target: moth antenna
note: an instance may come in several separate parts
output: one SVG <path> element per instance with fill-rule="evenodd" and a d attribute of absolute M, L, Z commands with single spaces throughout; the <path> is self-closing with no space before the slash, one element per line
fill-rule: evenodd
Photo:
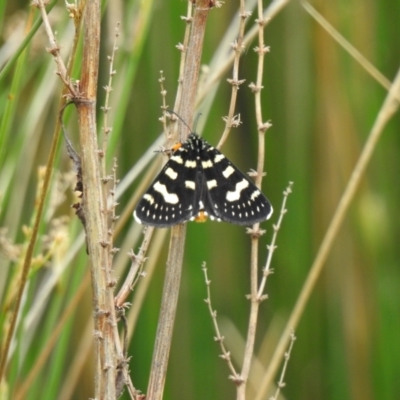
<path fill-rule="evenodd" d="M 192 130 L 189 126 L 183 119 L 179 114 L 172 110 L 169 109 L 165 110 L 169 113 L 173 114 L 178 117 L 181 122 L 187 127 L 190 133 L 195 133 L 195 131 L 192 131 Z M 196 121 L 197 123 L 197 120 Z"/>
<path fill-rule="evenodd" d="M 194 122 L 193 129 L 194 132 L 196 132 L 197 125 L 201 116 L 202 116 L 202 113 L 198 113 Z"/>

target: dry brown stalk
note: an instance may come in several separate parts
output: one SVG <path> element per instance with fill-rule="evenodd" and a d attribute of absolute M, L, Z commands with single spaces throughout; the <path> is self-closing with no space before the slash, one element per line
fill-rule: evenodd
<path fill-rule="evenodd" d="M 147 399 L 152 400 L 162 400 L 167 367 L 177 304 L 183 259 L 186 230 L 186 224 L 172 227 L 167 266 L 156 337 L 147 393 Z M 197 0 L 195 7 L 190 35 L 187 49 L 185 49 L 186 57 L 182 79 L 181 103 L 176 110 L 182 118 L 188 125 L 192 124 L 194 112 L 204 35 L 208 14 L 213 2 L 207 0 Z M 178 137 L 185 141 L 187 134 L 183 129 Z"/>
<path fill-rule="evenodd" d="M 251 270 L 250 274 L 251 282 L 251 293 L 249 297 L 251 301 L 249 322 L 244 357 L 241 373 L 242 383 L 237 390 L 237 400 L 245 400 L 246 396 L 246 386 L 250 371 L 251 362 L 253 355 L 258 316 L 260 301 L 258 294 L 258 254 L 259 238 L 265 231 L 261 230 L 259 224 L 255 224 L 249 232 L 251 235 Z M 264 70 L 264 57 L 269 48 L 264 45 L 264 28 L 266 21 L 263 15 L 263 1 L 258 0 L 258 18 L 256 22 L 258 25 L 258 46 L 254 49 L 258 55 L 257 79 L 255 84 L 251 82 L 250 87 L 253 91 L 255 96 L 255 114 L 257 122 L 258 132 L 258 153 L 257 170 L 255 176 L 255 183 L 260 189 L 262 181 L 265 155 L 265 132 L 271 125 L 263 121 L 262 116 L 261 98 L 262 82 Z"/>
<path fill-rule="evenodd" d="M 101 165 L 97 140 L 96 111 L 96 100 L 100 36 L 100 0 L 87 0 L 84 15 L 83 60 L 80 87 L 80 98 L 75 100 L 78 111 L 83 179 L 83 207 L 86 223 L 87 243 L 92 281 L 95 339 L 95 399 L 115 399 L 116 366 L 122 355 L 116 355 L 115 337 L 116 321 L 110 275 L 110 268 L 108 264 L 110 248 L 107 239 L 107 225 L 105 216 L 106 204 L 104 204 L 103 187 L 101 180 Z"/>

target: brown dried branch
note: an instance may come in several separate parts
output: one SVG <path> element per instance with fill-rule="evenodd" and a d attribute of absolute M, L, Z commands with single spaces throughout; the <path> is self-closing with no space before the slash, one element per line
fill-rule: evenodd
<path fill-rule="evenodd" d="M 154 227 L 146 227 L 144 238 L 139 252 L 136 256 L 133 252 L 129 254 L 132 260 L 132 263 L 128 275 L 123 284 L 119 292 L 115 298 L 115 306 L 118 308 L 123 308 L 124 304 L 134 285 L 134 282 L 137 277 L 141 267 L 145 260 L 145 256 L 152 237 L 154 231 Z"/>
<path fill-rule="evenodd" d="M 203 263 L 202 269 L 204 274 L 207 291 L 207 297 L 204 302 L 207 304 L 209 311 L 213 321 L 214 329 L 216 334 L 215 341 L 218 342 L 222 352 L 222 354 L 220 357 L 226 361 L 230 370 L 232 374 L 229 378 L 236 384 L 238 385 L 242 383 L 242 379 L 239 373 L 235 369 L 231 360 L 230 353 L 226 348 L 224 342 L 224 337 L 221 335 L 217 320 L 217 312 L 212 308 L 210 286 L 211 282 L 208 278 L 206 263 Z"/>
<path fill-rule="evenodd" d="M 272 269 L 270 267 L 272 259 L 272 255 L 277 247 L 275 243 L 276 243 L 277 235 L 282 223 L 283 218 L 287 211 L 286 206 L 287 199 L 289 195 L 292 191 L 293 182 L 289 182 L 289 185 L 283 193 L 284 195 L 282 205 L 280 212 L 278 221 L 276 225 L 273 225 L 274 232 L 272 237 L 271 244 L 267 246 L 268 250 L 268 255 L 267 259 L 266 264 L 263 270 L 263 277 L 259 286 L 257 297 L 262 300 L 264 290 L 268 276 L 272 273 Z"/>
<path fill-rule="evenodd" d="M 153 400 L 162 400 L 166 374 L 179 291 L 186 232 L 186 224 L 172 227 L 168 259 L 159 319 L 147 393 L 148 399 Z M 213 4 L 210 0 L 197 0 L 188 44 L 182 79 L 182 90 L 180 102 L 176 104 L 176 110 L 187 123 L 191 126 L 194 112 L 204 35 L 208 13 Z M 187 130 L 182 128 L 182 124 L 179 124 L 180 130 L 179 138 L 184 141 L 188 134 Z"/>
<path fill-rule="evenodd" d="M 293 332 L 292 330 L 290 343 L 288 351 L 284 354 L 284 363 L 279 381 L 277 384 L 277 388 L 275 393 L 271 400 L 278 400 L 278 397 L 281 389 L 286 386 L 285 381 L 284 383 L 284 378 L 288 364 L 290 357 L 296 338 L 294 331 Z"/>
<path fill-rule="evenodd" d="M 227 139 L 232 128 L 240 125 L 240 115 L 236 116 L 234 115 L 236 106 L 237 97 L 240 85 L 246 81 L 244 80 L 239 80 L 239 63 L 241 55 L 244 49 L 244 45 L 243 44 L 245 28 L 247 18 L 251 15 L 250 12 L 246 12 L 244 8 L 244 1 L 240 1 L 240 13 L 239 11 L 240 18 L 239 31 L 237 39 L 231 45 L 234 52 L 234 57 L 232 73 L 232 78 L 228 80 L 232 87 L 230 104 L 228 114 L 228 116 L 224 117 L 225 124 L 225 128 L 220 140 L 216 148 L 220 149 Z"/>
<path fill-rule="evenodd" d="M 60 52 L 60 48 L 57 43 L 55 36 L 51 27 L 45 7 L 45 2 L 42 0 L 33 0 L 31 4 L 37 7 L 40 11 L 45 29 L 50 42 L 50 47 L 46 49 L 53 57 L 56 63 L 57 67 L 57 73 L 65 85 L 68 89 L 72 98 L 78 98 L 79 93 L 68 75 L 67 69 L 61 56 Z"/>
<path fill-rule="evenodd" d="M 235 57 L 235 53 L 233 53 L 220 62 L 217 68 L 208 74 L 202 86 L 198 96 L 198 103 L 201 103 L 205 97 L 221 79 L 221 78 L 228 70 L 233 63 Z M 267 23 L 275 17 L 291 0 L 273 0 L 264 11 L 263 18 Z M 243 46 L 246 48 L 254 39 L 258 32 L 258 26 L 253 26 L 246 34 L 243 41 Z"/>
<path fill-rule="evenodd" d="M 255 224 L 252 229 L 251 242 L 251 270 L 250 274 L 251 284 L 251 290 L 250 301 L 251 299 L 250 313 L 246 343 L 243 364 L 241 374 L 244 383 L 237 388 L 237 400 L 245 400 L 246 385 L 250 371 L 251 362 L 253 355 L 258 316 L 259 307 L 261 299 L 257 296 L 258 288 L 258 249 L 260 232 L 259 224 Z M 262 120 L 261 93 L 264 68 L 264 58 L 266 51 L 260 51 L 257 49 L 266 49 L 264 42 L 264 29 L 265 21 L 263 15 L 263 0 L 258 0 L 258 18 L 256 22 L 258 25 L 258 44 L 256 51 L 258 55 L 257 80 L 255 85 L 251 84 L 255 97 L 255 111 L 258 128 L 258 159 L 255 180 L 257 187 L 261 188 L 263 173 L 265 153 L 265 132 L 269 124 L 265 124 Z M 244 13 L 241 8 L 241 13 Z"/>
<path fill-rule="evenodd" d="M 84 12 L 85 25 L 83 43 L 83 57 L 81 81 L 81 95 L 79 99 L 74 99 L 78 110 L 83 180 L 84 211 L 86 223 L 87 241 L 92 280 L 94 316 L 95 342 L 95 399 L 116 399 L 116 368 L 119 360 L 124 359 L 122 354 L 116 354 L 117 348 L 115 341 L 119 339 L 118 335 L 113 297 L 113 289 L 110 276 L 109 253 L 111 249 L 107 237 L 107 223 L 105 213 L 107 205 L 104 201 L 104 186 L 101 181 L 101 166 L 98 149 L 96 122 L 96 100 L 100 36 L 100 0 L 87 0 Z"/>

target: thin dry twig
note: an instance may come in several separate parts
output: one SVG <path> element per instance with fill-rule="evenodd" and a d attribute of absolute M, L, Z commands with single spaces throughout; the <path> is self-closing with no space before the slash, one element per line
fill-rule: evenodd
<path fill-rule="evenodd" d="M 284 378 L 288 364 L 290 357 L 296 338 L 294 331 L 292 331 L 290 339 L 290 343 L 288 351 L 284 354 L 284 363 L 280 377 L 280 378 L 277 384 L 277 388 L 275 393 L 273 397 L 269 400 L 277 400 L 281 389 L 286 385 L 284 381 Z"/>
<path fill-rule="evenodd" d="M 252 229 L 247 231 L 251 234 L 251 269 L 250 273 L 251 285 L 251 293 L 250 298 L 251 302 L 248 329 L 246 341 L 244 357 L 241 375 L 243 382 L 237 389 L 237 400 L 244 400 L 246 392 L 246 384 L 250 371 L 252 357 L 253 355 L 260 300 L 257 295 L 258 289 L 258 253 L 259 237 L 266 232 L 260 229 L 260 224 L 255 224 Z M 263 122 L 262 116 L 261 97 L 262 83 L 264 67 L 264 57 L 269 48 L 264 45 L 264 28 L 266 21 L 263 16 L 263 1 L 258 0 L 258 18 L 256 22 L 258 26 L 258 46 L 254 49 L 258 54 L 257 79 L 255 84 L 251 82 L 250 87 L 255 95 L 255 112 L 258 129 L 258 155 L 257 170 L 255 174 L 255 182 L 257 187 L 261 188 L 263 173 L 265 154 L 265 132 L 271 125 L 268 123 Z M 241 14 L 244 14 L 244 5 L 241 9 Z"/>
<path fill-rule="evenodd" d="M 136 255 L 132 252 L 129 254 L 132 260 L 132 263 L 128 275 L 123 284 L 119 292 L 115 298 L 115 306 L 118 308 L 123 308 L 124 304 L 134 285 L 134 282 L 138 275 L 141 267 L 145 261 L 145 256 L 152 237 L 154 231 L 154 227 L 146 227 L 143 241 L 138 254 Z"/>
<path fill-rule="evenodd" d="M 215 84 L 221 80 L 221 78 L 228 70 L 233 63 L 236 54 L 231 54 L 219 63 L 218 67 L 209 74 L 206 78 L 197 99 L 198 103 L 202 102 L 207 94 L 212 90 Z M 269 5 L 264 11 L 263 18 L 267 25 L 291 0 L 273 0 Z M 243 41 L 243 45 L 245 48 L 252 42 L 254 38 L 258 33 L 259 26 L 252 26 L 246 34 Z"/>
<path fill-rule="evenodd" d="M 162 98 L 162 105 L 161 107 L 163 111 L 163 115 L 162 116 L 159 120 L 161 121 L 163 125 L 163 130 L 167 141 L 168 140 L 173 139 L 169 133 L 169 129 L 167 122 L 167 111 L 169 108 L 167 104 L 166 99 L 167 92 L 164 86 L 165 77 L 163 75 L 163 71 L 160 71 L 160 76 L 159 80 L 161 91 L 160 91 Z"/>
<path fill-rule="evenodd" d="M 221 335 L 217 320 L 217 312 L 213 309 L 211 301 L 211 295 L 210 286 L 211 282 L 208 278 L 206 264 L 204 261 L 202 268 L 204 274 L 207 291 L 207 298 L 204 300 L 208 307 L 213 323 L 216 336 L 214 340 L 219 343 L 222 353 L 220 357 L 226 361 L 230 370 L 232 374 L 229 378 L 230 379 L 237 384 L 242 384 L 242 379 L 239 373 L 235 369 L 231 360 L 230 353 L 226 348 L 224 342 L 224 337 Z"/>
<path fill-rule="evenodd" d="M 120 34 L 119 29 L 119 22 L 115 30 L 115 35 L 111 55 L 107 57 L 108 61 L 110 62 L 109 69 L 109 78 L 108 83 L 104 87 L 106 94 L 104 106 L 100 107 L 104 114 L 103 127 L 103 133 L 102 148 L 99 154 L 102 158 L 102 171 L 103 179 L 105 179 L 104 183 L 107 183 L 106 176 L 106 163 L 105 156 L 107 152 L 108 143 L 109 135 L 113 130 L 109 124 L 109 111 L 111 110 L 110 103 L 110 96 L 113 89 L 113 78 L 116 73 L 114 69 L 114 65 L 115 55 L 118 49 L 117 42 Z"/>
<path fill-rule="evenodd" d="M 277 224 L 273 226 L 274 233 L 271 242 L 271 244 L 267 246 L 268 251 L 268 255 L 265 266 L 263 270 L 263 277 L 260 283 L 257 296 L 259 300 L 263 300 L 263 294 L 268 276 L 273 272 L 270 268 L 271 263 L 273 254 L 277 246 L 275 245 L 277 238 L 278 231 L 280 230 L 283 218 L 287 211 L 286 206 L 287 199 L 289 195 L 292 191 L 293 182 L 289 182 L 289 185 L 283 193 L 284 195 L 282 205 L 279 216 Z"/>
<path fill-rule="evenodd" d="M 79 94 L 68 75 L 68 71 L 64 63 L 60 53 L 60 48 L 57 43 L 56 39 L 50 24 L 45 6 L 44 0 L 33 0 L 31 4 L 37 7 L 40 11 L 45 29 L 50 43 L 50 47 L 46 49 L 53 57 L 56 63 L 57 67 L 57 73 L 63 82 L 66 87 L 68 87 L 70 94 L 73 98 L 77 98 Z"/>
<path fill-rule="evenodd" d="M 183 86 L 185 70 L 186 61 L 187 57 L 186 58 L 188 47 L 193 19 L 193 6 L 191 1 L 188 2 L 188 7 L 186 16 L 182 16 L 181 18 L 186 24 L 185 32 L 184 37 L 183 44 L 179 43 L 176 47 L 183 53 L 180 60 L 179 73 L 177 93 L 175 99 L 174 110 L 178 110 L 182 102 L 183 90 Z"/>
<path fill-rule="evenodd" d="M 246 81 L 239 79 L 239 62 L 244 49 L 243 41 L 246 22 L 248 18 L 251 14 L 244 9 L 244 1 L 240 1 L 240 5 L 239 18 L 240 16 L 239 30 L 237 38 L 231 45 L 234 52 L 234 56 L 232 72 L 232 78 L 227 80 L 232 87 L 230 104 L 228 114 L 224 119 L 226 123 L 224 131 L 218 144 L 217 149 L 221 148 L 227 139 L 232 128 L 240 126 L 240 115 L 236 116 L 234 115 L 235 111 L 238 93 L 240 85 Z"/>

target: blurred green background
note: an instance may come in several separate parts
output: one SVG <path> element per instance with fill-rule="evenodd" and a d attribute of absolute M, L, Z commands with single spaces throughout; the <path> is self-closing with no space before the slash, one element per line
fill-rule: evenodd
<path fill-rule="evenodd" d="M 256 364 L 251 375 L 248 399 L 252 398 L 282 330 L 299 293 L 352 170 L 388 92 L 312 18 L 296 0 L 287 3 L 265 28 L 265 42 L 272 50 L 266 55 L 262 93 L 263 117 L 274 125 L 266 133 L 266 158 L 263 190 L 276 210 L 271 220 L 261 225 L 268 233 L 261 238 L 259 257 L 261 271 L 287 182 L 294 181 L 272 266 L 275 273 L 269 277 L 266 292 L 269 298 L 261 305 L 255 353 Z M 396 114 L 385 130 L 298 328 L 282 394 L 287 399 L 396 399 L 400 390 L 400 251 L 399 118 Z M 71 208 L 75 176 L 61 139 L 37 248 L 34 268 L 27 286 L 7 374 L 7 384 L 2 387 L 4 398 L 14 399 L 30 374 L 35 373 L 22 399 L 81 399 L 93 396 L 91 285 L 86 285 L 78 304 L 66 320 L 60 321 L 89 271 L 81 227 Z M 14 64 L 10 62 L 39 12 L 30 9 L 27 0 L 0 3 L 0 67 L 3 71 L 0 77 L 0 297 L 1 301 L 0 334 L 2 342 L 7 328 L 8 311 L 29 234 L 35 212 L 37 189 L 42 179 L 38 169 L 47 163 L 62 86 L 54 72 L 57 66 L 45 50 L 49 41 L 41 27 Z M 240 370 L 249 313 L 250 240 L 243 227 L 209 222 L 202 224 L 188 223 L 185 258 L 178 309 L 164 399 L 233 399 L 236 391 L 216 343 L 209 313 L 205 303 L 206 291 L 201 264 L 207 262 L 213 305 L 235 365 Z M 179 17 L 186 14 L 186 1 L 115 1 L 104 4 L 98 104 L 100 131 L 109 64 L 117 21 L 121 21 L 110 114 L 113 128 L 108 158 L 118 157 L 118 176 L 122 179 L 161 134 L 161 100 L 159 78 L 163 70 L 168 106 L 173 107 L 181 55 L 175 46 L 183 40 L 185 24 Z M 371 1 L 352 0 L 329 2 L 318 0 L 311 4 L 390 81 L 394 78 L 400 63 L 400 2 L 393 0 Z M 135 387 L 146 392 L 167 256 L 169 232 L 163 229 L 155 237 L 147 256 L 156 269 L 141 281 L 129 300 L 134 304 L 142 287 L 144 297 L 129 349 L 131 374 Z M 255 40 L 245 49 L 240 66 L 240 78 L 247 81 L 240 89 L 236 113 L 240 113 L 243 124 L 232 133 L 222 152 L 245 173 L 256 166 L 257 148 L 254 97 L 247 85 L 256 80 Z M 231 70 L 225 74 L 208 106 L 200 103 L 198 111 L 203 113 L 198 130 L 209 143 L 216 145 L 224 128 L 222 117 L 228 114 Z M 217 51 L 236 16 L 239 2 L 227 2 L 210 13 L 202 61 L 207 66 L 216 55 L 223 58 L 230 52 L 229 44 Z M 121 248 L 115 275 L 121 283 L 129 266 L 128 249 L 139 250 L 142 228 L 129 218 L 114 243 Z M 49 15 L 64 57 L 68 58 L 74 30 L 63 2 L 58 1 Z M 148 164 L 119 200 L 118 213 L 123 213 L 149 166 Z M 71 106 L 65 117 L 69 134 L 79 151 L 76 113 Z M 62 333 L 52 348 L 49 339 L 61 321 Z M 47 347 L 52 351 L 38 368 L 39 357 Z M 80 60 L 78 56 L 72 77 L 78 80 Z M 254 25 L 255 11 L 248 22 L 248 29 Z M 158 164 L 163 157 L 153 155 Z"/>

